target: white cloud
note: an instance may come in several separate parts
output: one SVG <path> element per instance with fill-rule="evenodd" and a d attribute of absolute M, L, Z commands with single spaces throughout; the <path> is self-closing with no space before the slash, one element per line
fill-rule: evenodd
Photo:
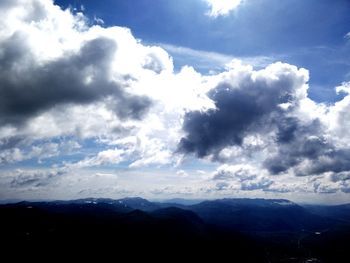
<path fill-rule="evenodd" d="M 125 151 L 124 150 L 115 148 L 116 149 L 110 149 L 99 152 L 96 156 L 92 157 L 88 157 L 83 160 L 80 161 L 72 164 L 66 164 L 67 167 L 75 169 L 79 168 L 90 167 L 106 165 L 114 165 L 118 164 L 124 160 Z"/>
<path fill-rule="evenodd" d="M 134 37 L 129 29 L 121 27 L 103 27 L 101 20 L 93 27 L 83 14 L 61 9 L 48 0 L 19 0 L 0 3 L 0 83 L 0 164 L 4 166 L 31 159 L 43 161 L 48 158 L 60 157 L 80 151 L 87 156 L 78 161 L 66 161 L 63 167 L 65 171 L 64 182 L 68 185 L 80 184 L 71 188 L 72 194 L 79 189 L 82 196 L 105 191 L 112 193 L 122 193 L 122 186 L 105 188 L 105 183 L 119 183 L 115 176 L 101 176 L 112 172 L 96 170 L 126 162 L 131 170 L 142 171 L 144 167 L 177 167 L 172 172 L 178 182 L 168 182 L 168 173 L 157 186 L 153 186 L 156 180 L 154 175 L 149 177 L 144 190 L 175 195 L 180 194 L 225 194 L 248 192 L 315 192 L 348 191 L 349 179 L 333 180 L 336 176 L 343 176 L 350 168 L 347 157 L 350 150 L 350 120 L 349 116 L 350 106 L 349 83 L 344 83 L 336 90 L 345 94 L 344 98 L 332 105 L 317 103 L 308 98 L 308 71 L 285 63 L 272 63 L 274 59 L 265 57 L 249 57 L 238 60 L 226 55 L 167 45 L 149 46 Z M 204 169 L 194 181 L 190 171 L 182 168 L 194 157 L 179 155 L 179 141 L 189 135 L 194 127 L 199 127 L 198 132 L 186 149 L 191 152 L 197 144 L 197 154 L 210 144 L 214 150 L 197 155 L 205 159 L 196 168 Z M 209 74 L 200 73 L 190 66 L 186 66 L 174 73 L 173 59 L 168 53 L 219 66 Z M 227 15 L 239 5 L 241 1 L 208 1 L 211 16 Z M 23 171 L 15 176 L 17 185 L 50 181 L 50 172 L 31 171 L 27 177 Z M 207 178 L 214 166 L 210 161 L 228 164 L 217 169 L 214 180 Z M 300 170 L 307 171 L 318 180 L 307 182 Z M 90 167 L 95 168 L 94 175 L 88 174 L 85 179 L 80 173 Z M 98 144 L 98 149 L 84 149 L 85 141 Z M 218 123 L 225 128 L 216 133 L 214 127 Z M 218 143 L 227 133 L 231 132 L 222 144 Z M 125 194 L 134 191 L 125 185 Z M 213 122 L 211 116 L 221 117 L 221 122 L 217 119 Z M 206 138 L 212 131 L 216 137 Z M 269 174 L 276 172 L 281 175 L 273 177 Z M 234 143 L 228 143 L 236 135 Z M 332 173 L 333 179 L 326 173 Z"/>
<path fill-rule="evenodd" d="M 241 4 L 242 0 L 205 0 L 208 4 L 211 9 L 208 13 L 209 16 L 215 17 L 228 15 L 229 13 L 235 9 Z"/>
<path fill-rule="evenodd" d="M 12 149 L 7 149 L 0 152 L 0 164 L 5 164 L 17 162 L 21 161 L 25 159 L 22 152 L 19 148 L 10 148 Z"/>
<path fill-rule="evenodd" d="M 178 175 L 180 177 L 188 177 L 188 173 L 186 171 L 182 170 L 178 170 L 176 173 L 176 175 Z"/>
<path fill-rule="evenodd" d="M 64 141 L 58 143 L 48 142 L 39 143 L 35 145 L 28 146 L 33 142 L 31 141 L 22 143 L 24 147 L 15 147 L 7 149 L 0 151 L 0 165 L 4 165 L 19 162 L 26 160 L 36 158 L 40 164 L 43 160 L 61 155 L 69 155 L 73 153 L 81 147 L 77 142 L 70 140 Z"/>
<path fill-rule="evenodd" d="M 216 74 L 225 70 L 231 64 L 233 60 L 239 60 L 243 62 L 243 64 L 248 64 L 253 66 L 256 68 L 262 68 L 267 66 L 278 59 L 274 57 L 260 56 L 251 56 L 253 57 L 245 56 L 234 56 L 226 54 L 201 50 L 197 50 L 186 47 L 170 45 L 171 44 L 164 44 L 160 43 L 159 45 L 172 55 L 176 60 L 185 63 L 191 63 L 195 68 L 207 70 L 209 74 Z"/>
<path fill-rule="evenodd" d="M 262 169 L 246 164 L 236 165 L 226 165 L 226 164 L 219 167 L 213 176 L 213 180 L 216 181 L 215 187 L 219 187 L 220 190 L 238 190 L 247 191 L 262 190 L 264 191 L 270 188 L 270 186 L 274 184 L 273 180 L 269 178 L 267 172 Z"/>
<path fill-rule="evenodd" d="M 104 25 L 105 21 L 104 23 L 104 20 L 95 16 L 94 17 L 94 22 L 99 25 Z"/>
<path fill-rule="evenodd" d="M 3 116 L 0 131 L 0 141 L 17 136 L 29 138 L 32 142 L 64 136 L 83 139 L 98 139 L 109 145 L 128 137 L 136 138 L 134 145 L 128 145 L 135 154 L 132 166 L 137 167 L 144 165 L 168 163 L 179 139 L 182 124 L 181 119 L 186 110 L 205 109 L 213 106 L 205 94 L 208 89 L 203 80 L 201 75 L 190 67 L 185 67 L 178 73 L 174 74 L 172 58 L 160 47 L 143 45 L 140 41 L 134 38 L 129 29 L 120 27 L 112 27 L 104 28 L 98 25 L 90 27 L 86 17 L 79 13 L 74 15 L 68 10 L 64 11 L 47 0 L 31 0 L 26 2 L 28 8 L 24 8 L 20 3 L 12 3 L 10 9 L 6 9 L 6 18 L 1 23 L 0 45 L 2 64 L 9 63 L 14 67 L 7 67 L 7 71 L 0 77 L 2 82 L 9 84 L 0 90 L 4 106 L 0 112 Z M 2 159 L 12 162 L 23 160 L 20 148 L 12 153 L 4 152 Z M 19 89 L 29 93 L 22 96 L 6 96 L 12 89 Z M 24 76 L 14 83 L 10 82 L 14 74 Z M 92 161 L 99 163 L 100 157 Z M 23 103 L 23 97 L 30 98 Z M 20 105 L 27 105 L 21 111 Z M 50 92 L 46 86 L 50 82 Z"/>

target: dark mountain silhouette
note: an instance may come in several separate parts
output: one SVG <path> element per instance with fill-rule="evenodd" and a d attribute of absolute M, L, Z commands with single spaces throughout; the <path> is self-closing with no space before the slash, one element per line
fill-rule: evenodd
<path fill-rule="evenodd" d="M 322 205 L 306 205 L 305 208 L 309 211 L 315 214 L 322 216 L 339 220 L 342 220 L 347 222 L 350 223 L 350 204 L 345 204 L 341 205 L 336 205 L 332 206 Z"/>
<path fill-rule="evenodd" d="M 302 207 L 290 201 L 281 199 L 272 200 L 260 199 L 220 199 L 222 200 L 207 201 L 191 206 L 190 209 L 199 215 L 205 222 L 221 227 L 243 231 L 299 231 L 303 230 L 317 231 L 329 227 L 333 222 L 328 219 L 311 213 Z"/>
<path fill-rule="evenodd" d="M 118 202 L 118 203 L 123 204 L 134 209 L 138 209 L 144 211 L 152 211 L 160 208 L 160 206 L 158 204 L 154 203 L 142 198 L 138 197 L 134 197 L 130 198 L 119 199 Z"/>
<path fill-rule="evenodd" d="M 287 200 L 279 199 L 270 200 L 262 199 L 225 199 L 206 201 L 191 205 L 152 202 L 138 197 L 115 200 L 92 198 L 68 201 L 38 202 L 22 202 L 14 204 L 0 205 L 0 235 L 4 241 L 3 251 L 12 255 L 22 255 L 23 250 L 30 254 L 38 249 L 50 251 L 54 253 L 68 251 L 78 253 L 83 251 L 113 254 L 119 259 L 127 252 L 128 258 L 140 256 L 141 260 L 152 259 L 164 252 L 173 259 L 182 260 L 190 257 L 198 259 L 226 260 L 228 256 L 232 262 L 347 262 L 347 245 L 350 241 L 350 223 L 346 220 L 349 215 L 349 205 L 335 206 L 301 206 Z"/>

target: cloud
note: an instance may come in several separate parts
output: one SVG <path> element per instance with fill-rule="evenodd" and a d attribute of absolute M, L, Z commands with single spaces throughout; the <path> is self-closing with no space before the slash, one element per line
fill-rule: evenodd
<path fill-rule="evenodd" d="M 322 175 L 316 176 L 310 179 L 310 183 L 314 186 L 313 187 L 314 192 L 319 193 L 323 193 L 330 194 L 339 192 L 348 193 L 350 192 L 350 172 L 348 171 L 346 172 L 326 172 Z"/>
<path fill-rule="evenodd" d="M 251 166 L 247 165 L 232 165 L 234 166 L 227 165 L 223 165 L 218 168 L 213 177 L 213 180 L 237 180 L 242 181 L 251 180 L 257 177 L 255 169 Z"/>
<path fill-rule="evenodd" d="M 211 9 L 207 14 L 212 17 L 225 16 L 235 9 L 241 4 L 242 0 L 205 0 Z"/>
<path fill-rule="evenodd" d="M 278 140 L 278 150 L 276 154 L 265 161 L 265 164 L 272 174 L 276 174 L 287 171 L 288 169 L 293 168 L 293 173 L 300 176 L 311 175 L 317 175 L 329 172 L 342 173 L 350 170 L 350 162 L 349 155 L 350 151 L 349 144 L 349 139 L 345 130 L 348 125 L 349 117 L 346 111 L 349 107 L 348 84 L 343 82 L 343 85 L 336 88 L 337 92 L 345 92 L 346 96 L 341 100 L 334 104 L 327 107 L 323 114 L 306 125 L 301 124 L 299 120 L 295 119 L 287 125 L 283 123 L 280 124 L 282 133 L 288 136 L 282 140 Z"/>
<path fill-rule="evenodd" d="M 10 25 L 3 21 L 1 27 L 8 26 L 11 34 L 2 37 L 0 41 L 0 80 L 2 84 L 0 90 L 0 113 L 2 124 L 21 124 L 29 118 L 44 111 L 60 104 L 85 104 L 111 97 L 115 103 L 114 112 L 122 119 L 130 118 L 139 119 L 151 104 L 151 100 L 144 96 L 138 96 L 127 92 L 124 85 L 119 81 L 113 68 L 114 59 L 119 51 L 119 43 L 112 35 L 123 35 L 132 39 L 132 35 L 121 28 L 110 29 L 111 33 L 105 34 L 108 29 L 96 28 L 85 29 L 84 20 L 65 12 L 64 14 L 70 19 L 70 23 L 67 27 L 67 35 L 73 34 L 72 39 L 64 40 L 65 36 L 58 34 L 64 32 L 48 32 L 42 28 L 54 14 L 48 6 L 42 15 L 28 13 L 26 18 L 36 22 L 21 28 L 21 23 Z M 38 49 L 43 48 L 37 42 L 44 42 L 49 40 L 48 45 L 54 44 L 59 51 L 45 52 L 39 55 Z M 9 12 L 9 19 L 14 19 L 15 11 Z M 70 46 L 63 41 L 75 41 L 74 45 Z M 31 4 L 42 2 L 38 0 L 32 0 Z M 59 19 L 58 23 L 64 23 Z"/>
<path fill-rule="evenodd" d="M 125 152 L 124 150 L 115 148 L 116 149 L 110 149 L 99 152 L 96 156 L 92 157 L 85 158 L 85 159 L 72 164 L 67 164 L 67 167 L 72 168 L 79 168 L 90 167 L 108 165 L 115 165 L 125 160 Z"/>
<path fill-rule="evenodd" d="M 22 153 L 20 149 L 18 148 L 12 148 L 1 152 L 0 155 L 0 164 L 5 164 L 17 162 L 22 161 L 24 158 Z"/>
<path fill-rule="evenodd" d="M 336 174 L 350 171 L 350 148 L 348 134 L 346 130 L 348 126 L 348 113 L 350 102 L 348 83 L 344 83 L 335 91 L 345 93 L 345 97 L 333 105 L 326 105 L 312 101 L 307 95 L 308 83 L 308 72 L 291 65 L 280 63 L 274 63 L 261 70 L 254 70 L 250 67 L 235 63 L 232 68 L 225 72 L 208 78 L 212 86 L 207 95 L 214 103 L 215 107 L 204 110 L 189 111 L 184 115 L 183 129 L 185 133 L 178 145 L 178 151 L 188 155 L 194 155 L 198 157 L 226 163 L 252 163 L 256 167 L 268 170 L 264 173 L 267 178 L 243 184 L 240 178 L 242 171 L 219 170 L 213 179 L 220 180 L 226 180 L 232 177 L 239 181 L 241 190 L 265 189 L 266 191 L 285 192 L 302 189 L 298 186 L 277 188 L 273 180 L 268 176 L 279 174 L 291 174 L 295 176 L 310 176 L 323 175 L 329 171 Z M 347 188 L 343 185 L 338 184 L 338 190 Z"/>
<path fill-rule="evenodd" d="M 188 112 L 185 116 L 183 128 L 187 136 L 181 139 L 179 146 L 179 152 L 195 153 L 198 157 L 202 157 L 212 154 L 216 154 L 227 146 L 238 145 L 242 145 L 244 139 L 247 135 L 257 133 L 267 133 L 272 130 L 277 120 L 287 114 L 283 108 L 286 104 L 289 108 L 298 107 L 298 101 L 306 96 L 306 89 L 305 85 L 308 78 L 308 73 L 303 69 L 298 69 L 294 66 L 280 63 L 275 63 L 260 71 L 254 71 L 251 67 L 247 67 L 240 65 L 236 68 L 230 71 L 223 73 L 218 76 L 218 84 L 208 94 L 209 98 L 213 100 L 215 105 L 215 109 L 209 109 L 207 112 L 197 111 Z"/>
<path fill-rule="evenodd" d="M 274 181 L 267 176 L 264 171 L 259 170 L 255 167 L 247 164 L 245 165 L 223 165 L 218 168 L 214 174 L 212 180 L 217 181 L 216 186 L 221 190 L 225 190 L 232 189 L 230 190 L 238 189 L 244 191 L 265 190 L 269 189 L 270 186 L 274 184 Z"/>
<path fill-rule="evenodd" d="M 176 172 L 176 176 L 177 175 L 180 177 L 188 177 L 189 176 L 187 172 L 183 170 L 180 170 Z"/>
<path fill-rule="evenodd" d="M 175 79 L 174 83 L 178 83 L 177 76 L 173 74 L 173 63 L 171 57 L 161 47 L 144 45 L 131 34 L 130 29 L 119 27 L 105 27 L 94 25 L 81 13 L 62 9 L 49 0 L 3 1 L 0 7 L 3 18 L 0 24 L 0 145 L 0 163 L 12 163 L 36 157 L 44 158 L 43 154 L 30 154 L 31 144 L 41 144 L 43 140 L 49 141 L 65 136 L 82 139 L 103 138 L 105 143 L 128 136 L 142 137 L 145 145 L 147 140 L 154 141 L 150 130 L 155 118 L 158 123 L 170 119 L 165 113 L 174 114 L 174 108 L 169 107 L 169 103 L 159 96 L 158 90 L 163 90 L 163 94 L 170 94 L 164 87 L 164 83 L 169 77 Z M 135 160 L 135 166 L 156 162 L 160 158 L 167 158 L 169 154 L 158 153 L 164 157 L 154 158 L 145 149 L 139 149 L 139 157 L 146 160 Z M 57 153 L 63 153 L 62 145 L 58 145 Z M 177 111 L 183 110 L 181 106 L 174 105 Z M 150 112 L 157 102 L 157 108 Z M 46 158 L 53 156 L 46 152 Z M 159 111 L 163 111 L 163 115 L 159 116 Z M 171 130 L 164 126 L 164 130 Z M 179 73 L 180 78 L 184 73 Z M 182 128 L 178 125 L 177 130 Z"/>
<path fill-rule="evenodd" d="M 263 68 L 275 61 L 276 61 L 276 57 L 260 56 L 236 56 L 220 53 L 209 51 L 198 50 L 180 46 L 175 46 L 173 45 L 160 43 L 159 45 L 172 55 L 177 64 L 191 65 L 198 70 L 207 72 L 210 74 L 216 74 L 223 71 L 234 61 L 240 60 L 245 64 L 251 65 L 257 68 Z"/>
<path fill-rule="evenodd" d="M 73 197 L 77 191 L 82 195 L 110 193 L 123 193 L 122 186 L 109 186 L 118 182 L 115 176 L 96 176 L 110 173 L 110 168 L 144 172 L 143 167 L 155 169 L 169 167 L 173 174 L 166 177 L 157 176 L 145 178 L 139 192 L 169 195 L 224 194 L 255 192 L 273 194 L 296 192 L 332 193 L 349 192 L 350 152 L 350 94 L 350 83 L 343 83 L 335 90 L 344 97 L 336 103 L 327 105 L 311 100 L 307 95 L 309 75 L 306 69 L 279 62 L 271 64 L 271 58 L 262 57 L 242 58 L 243 63 L 226 55 L 167 45 L 150 47 L 134 37 L 129 29 L 121 27 L 106 27 L 99 21 L 91 21 L 79 11 L 63 10 L 48 0 L 6 1 L 0 3 L 0 106 L 0 163 L 2 171 L 19 167 L 26 161 L 34 166 L 44 166 L 51 171 L 22 169 L 0 178 L 3 195 L 25 187 L 41 189 L 55 181 L 64 170 L 59 196 L 66 195 L 65 184 Z M 230 14 L 242 1 L 208 1 L 213 17 Z M 197 71 L 192 66 L 184 66 L 175 72 L 173 60 L 167 51 L 175 56 L 206 64 L 208 75 Z M 124 182 L 125 193 L 129 193 L 129 181 L 121 176 L 117 179 Z M 199 168 L 206 171 L 198 173 L 192 173 Z M 195 170 L 186 170 L 189 164 Z M 176 182 L 169 182 L 170 178 L 176 178 Z M 53 161 L 55 166 L 47 168 Z"/>
<path fill-rule="evenodd" d="M 33 144 L 33 141 L 18 141 L 14 140 L 16 147 L 11 147 L 5 144 L 6 148 L 0 151 L 0 166 L 13 163 L 19 162 L 36 158 L 40 164 L 43 160 L 61 155 L 68 155 L 73 153 L 81 147 L 76 141 L 68 140 L 63 140 L 60 142 L 44 142 Z M 6 143 L 14 143 L 11 140 Z"/>
<path fill-rule="evenodd" d="M 17 170 L 13 176 L 13 178 L 10 184 L 12 188 L 35 187 L 33 188 L 44 187 L 51 183 L 56 179 L 61 176 L 64 175 L 64 171 L 33 171 Z"/>
<path fill-rule="evenodd" d="M 95 16 L 94 15 L 94 19 L 93 19 L 96 24 L 100 25 L 104 25 L 105 24 L 104 20 Z"/>
<path fill-rule="evenodd" d="M 282 122 L 278 124 L 279 129 L 277 133 L 278 153 L 269 158 L 265 161 L 265 165 L 273 175 L 283 172 L 307 159 L 310 160 L 316 161 L 320 155 L 328 154 L 332 147 L 322 133 L 323 128 L 318 119 L 306 126 L 302 126 L 294 119 L 289 119 L 287 124 Z M 305 170 L 305 173 L 310 172 Z"/>

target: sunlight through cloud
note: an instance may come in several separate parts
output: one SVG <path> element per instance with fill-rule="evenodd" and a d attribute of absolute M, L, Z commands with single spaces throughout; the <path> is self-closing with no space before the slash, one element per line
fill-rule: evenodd
<path fill-rule="evenodd" d="M 207 14 L 212 17 L 224 16 L 229 14 L 230 12 L 236 8 L 241 4 L 242 0 L 204 0 L 207 2 L 211 9 Z"/>

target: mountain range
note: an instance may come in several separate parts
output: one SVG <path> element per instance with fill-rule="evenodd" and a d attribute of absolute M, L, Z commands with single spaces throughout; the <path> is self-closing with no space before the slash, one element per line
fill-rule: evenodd
<path fill-rule="evenodd" d="M 155 250 L 167 251 L 174 256 L 184 254 L 206 258 L 213 256 L 217 259 L 226 257 L 229 252 L 239 262 L 344 262 L 348 258 L 347 246 L 350 242 L 350 204 L 332 206 L 310 205 L 300 205 L 284 199 L 223 199 L 198 202 L 170 200 L 165 202 L 153 202 L 137 197 L 119 199 L 93 198 L 65 201 L 35 202 L 22 202 L 0 205 L 0 232 L 3 240 L 6 240 L 7 251 L 18 248 L 31 250 L 38 247 L 58 247 L 67 249 L 74 248 L 92 248 L 97 251 L 102 249 L 111 252 L 120 253 L 130 249 L 148 254 Z"/>

